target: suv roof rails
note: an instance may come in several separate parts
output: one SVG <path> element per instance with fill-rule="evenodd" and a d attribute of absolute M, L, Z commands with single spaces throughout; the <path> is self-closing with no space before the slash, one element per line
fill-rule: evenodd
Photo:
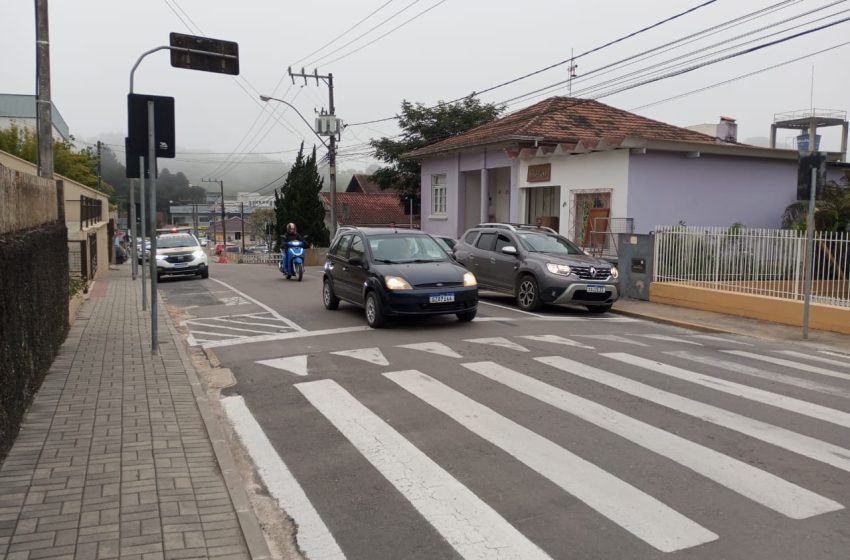
<path fill-rule="evenodd" d="M 504 223 L 500 222 L 487 222 L 478 224 L 476 227 L 487 227 L 505 229 L 512 231 L 525 230 L 542 230 L 555 234 L 559 233 L 551 228 L 543 226 L 539 226 L 531 224 Z"/>

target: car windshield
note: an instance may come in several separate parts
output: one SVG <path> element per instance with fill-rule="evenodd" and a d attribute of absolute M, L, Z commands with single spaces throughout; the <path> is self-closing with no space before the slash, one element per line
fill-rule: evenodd
<path fill-rule="evenodd" d="M 157 238 L 157 247 L 163 249 L 181 248 L 184 247 L 189 248 L 198 246 L 197 242 L 193 236 L 187 234 L 185 235 L 173 235 Z"/>
<path fill-rule="evenodd" d="M 559 255 L 583 255 L 584 253 L 580 248 L 565 238 L 554 234 L 546 234 L 527 232 L 519 232 L 517 234 L 526 249 L 533 252 L 549 253 Z"/>
<path fill-rule="evenodd" d="M 427 262 L 443 262 L 448 260 L 448 255 L 433 238 L 427 235 L 396 233 L 398 234 L 378 235 L 368 237 L 370 249 L 375 262 L 394 263 Z"/>

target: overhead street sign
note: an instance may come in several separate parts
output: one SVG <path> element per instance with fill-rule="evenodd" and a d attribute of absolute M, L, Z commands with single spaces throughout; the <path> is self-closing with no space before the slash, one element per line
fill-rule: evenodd
<path fill-rule="evenodd" d="M 147 102 L 151 100 L 154 104 L 154 127 L 156 158 L 175 158 L 175 150 L 174 97 L 137 94 L 130 93 L 128 97 L 128 131 L 127 154 L 137 156 L 148 156 L 148 113 Z"/>
<path fill-rule="evenodd" d="M 238 43 L 235 42 L 183 34 L 170 32 L 171 62 L 172 67 L 233 75 L 239 75 Z"/>

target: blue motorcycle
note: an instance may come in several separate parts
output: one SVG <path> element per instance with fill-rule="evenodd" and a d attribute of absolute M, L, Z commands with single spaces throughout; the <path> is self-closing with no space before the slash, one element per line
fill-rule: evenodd
<path fill-rule="evenodd" d="M 300 241 L 289 241 L 286 246 L 285 250 L 281 252 L 281 260 L 280 271 L 285 275 L 287 280 L 291 279 L 294 275 L 298 281 L 302 280 L 304 269 L 304 244 Z"/>

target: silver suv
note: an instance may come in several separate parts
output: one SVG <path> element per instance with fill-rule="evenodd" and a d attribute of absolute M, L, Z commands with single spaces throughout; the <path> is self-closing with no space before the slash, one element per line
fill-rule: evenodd
<path fill-rule="evenodd" d="M 569 240 L 548 228 L 499 223 L 480 225 L 467 231 L 454 249 L 455 259 L 476 275 L 481 289 L 497 291 L 514 295 L 520 310 L 535 311 L 545 304 L 572 304 L 586 306 L 591 312 L 606 313 L 619 296 L 618 269 L 609 262 L 588 255 Z"/>

